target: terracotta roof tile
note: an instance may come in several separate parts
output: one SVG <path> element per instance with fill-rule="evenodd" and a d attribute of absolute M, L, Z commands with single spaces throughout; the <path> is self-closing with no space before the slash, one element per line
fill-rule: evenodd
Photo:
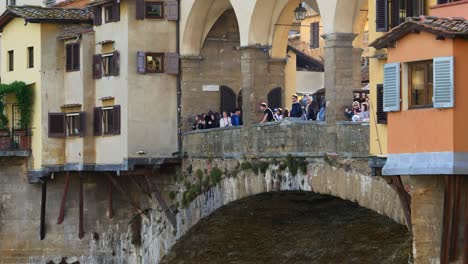
<path fill-rule="evenodd" d="M 31 21 L 52 21 L 54 20 L 62 22 L 72 21 L 76 22 L 81 21 L 83 22 L 92 21 L 93 17 L 93 13 L 87 9 L 69 8 L 71 9 L 57 8 L 53 8 L 34 6 L 9 6 L 6 12 L 9 12 L 15 16 L 24 18 Z"/>
<path fill-rule="evenodd" d="M 405 22 L 394 28 L 383 36 L 377 39 L 369 45 L 379 49 L 388 47 L 391 43 L 401 38 L 410 32 L 419 31 L 425 31 L 444 38 L 453 38 L 457 37 L 468 38 L 468 21 L 463 18 L 458 17 L 450 18 L 442 18 L 431 16 L 424 16 L 420 17 L 408 18 Z"/>

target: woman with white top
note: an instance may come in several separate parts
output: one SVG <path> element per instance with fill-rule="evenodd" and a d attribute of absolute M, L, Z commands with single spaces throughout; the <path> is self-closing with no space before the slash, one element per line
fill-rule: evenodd
<path fill-rule="evenodd" d="M 228 127 L 232 126 L 231 120 L 226 111 L 223 111 L 222 115 L 223 115 L 220 121 L 220 126 L 221 128 Z"/>

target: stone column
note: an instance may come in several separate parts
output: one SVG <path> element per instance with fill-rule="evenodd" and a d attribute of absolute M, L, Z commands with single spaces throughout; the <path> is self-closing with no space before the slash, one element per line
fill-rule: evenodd
<path fill-rule="evenodd" d="M 207 111 L 207 110 L 201 102 L 203 102 L 205 94 L 201 90 L 202 83 L 200 76 L 200 72 L 202 57 L 200 56 L 186 56 L 181 58 L 181 83 L 182 87 L 181 102 L 181 118 L 179 126 L 181 127 L 182 131 L 189 131 L 194 121 L 194 114 L 200 114 Z"/>
<path fill-rule="evenodd" d="M 336 121 L 344 120 L 344 107 L 351 104 L 353 96 L 352 90 L 354 89 L 355 82 L 353 72 L 355 68 L 354 64 L 354 51 L 352 43 L 356 35 L 352 33 L 332 33 L 321 36 L 326 40 L 325 51 L 325 95 L 328 105 L 326 112 L 326 118 L 327 124 L 334 126 L 336 125 Z"/>
<path fill-rule="evenodd" d="M 259 109 L 259 105 L 262 101 L 268 103 L 268 94 L 273 88 L 281 87 L 284 92 L 285 84 L 285 69 L 286 59 L 270 59 L 269 57 L 268 48 L 260 46 L 250 46 L 241 48 L 241 65 L 242 81 L 241 85 L 242 89 L 242 104 L 243 120 L 244 126 L 249 126 L 258 123 L 263 115 Z"/>
<path fill-rule="evenodd" d="M 352 91 L 355 85 L 354 70 L 356 68 L 354 65 L 354 51 L 352 43 L 356 35 L 352 33 L 332 33 L 321 36 L 326 40 L 325 49 L 325 98 L 327 102 L 326 115 L 327 131 L 328 135 L 326 139 L 327 141 L 327 148 L 329 152 L 337 152 L 337 126 L 336 122 L 344 120 L 344 107 L 352 104 L 353 95 Z"/>
<path fill-rule="evenodd" d="M 414 263 L 439 263 L 440 259 L 444 203 L 444 187 L 445 185 L 443 176 L 429 175 L 422 175 L 420 176 L 411 176 L 410 179 L 412 190 L 411 194 L 412 198 L 411 207 L 413 239 L 413 245 Z"/>

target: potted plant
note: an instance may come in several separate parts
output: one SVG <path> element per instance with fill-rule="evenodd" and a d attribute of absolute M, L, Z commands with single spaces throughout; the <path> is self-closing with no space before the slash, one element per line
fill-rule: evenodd
<path fill-rule="evenodd" d="M 7 117 L 3 114 L 3 111 L 1 111 L 0 118 L 0 150 L 6 150 L 11 148 L 11 143 L 10 132 L 8 128 L 8 121 Z"/>

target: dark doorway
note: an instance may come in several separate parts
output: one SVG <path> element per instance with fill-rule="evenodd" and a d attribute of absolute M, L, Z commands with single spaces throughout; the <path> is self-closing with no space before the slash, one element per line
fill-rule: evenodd
<path fill-rule="evenodd" d="M 228 111 L 228 114 L 233 112 L 236 108 L 236 105 L 237 101 L 235 92 L 230 88 L 226 86 L 221 86 L 221 94 L 220 92 L 221 100 L 221 105 L 220 112 L 224 111 Z"/>
<path fill-rule="evenodd" d="M 271 109 L 278 108 L 282 107 L 282 91 L 281 87 L 279 87 L 271 90 L 268 95 L 268 105 Z"/>

